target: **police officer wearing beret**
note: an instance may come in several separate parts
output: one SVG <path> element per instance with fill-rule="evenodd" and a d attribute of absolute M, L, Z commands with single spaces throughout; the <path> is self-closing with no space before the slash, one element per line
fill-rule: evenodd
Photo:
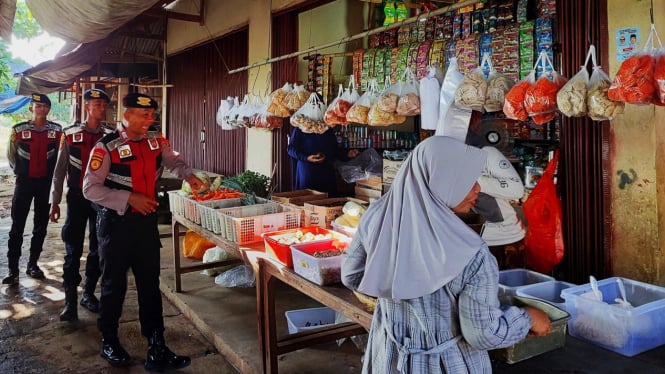
<path fill-rule="evenodd" d="M 102 208 L 98 211 L 97 230 L 98 234 L 100 262 L 102 270 L 100 312 L 98 327 L 103 337 L 101 356 L 114 366 L 127 366 L 131 358 L 120 344 L 117 332 L 127 287 L 127 272 L 131 267 L 137 288 L 141 334 L 148 338 L 149 347 L 144 368 L 149 371 L 158 371 L 181 368 L 190 365 L 190 357 L 175 355 L 165 344 L 163 333 L 162 297 L 159 287 L 160 262 L 159 253 L 161 245 L 159 236 L 157 217 L 156 183 L 164 166 L 189 182 L 193 190 L 198 190 L 205 186 L 172 148 L 166 139 L 151 127 L 157 103 L 149 96 L 137 93 L 131 93 L 123 98 L 123 125 L 115 132 L 102 138 L 93 149 L 84 179 L 83 188 L 84 196 Z"/>
<path fill-rule="evenodd" d="M 34 199 L 34 211 L 32 236 L 30 246 L 30 253 L 26 273 L 31 277 L 37 279 L 44 279 L 44 274 L 37 263 L 42 251 L 47 229 L 49 214 L 49 191 L 57 158 L 62 128 L 59 124 L 46 120 L 51 106 L 50 100 L 45 94 L 33 93 L 31 97 L 31 102 L 29 110 L 33 113 L 33 119 L 13 126 L 7 156 L 16 178 L 11 210 L 12 223 L 9 235 L 7 257 L 8 255 L 9 274 L 2 280 L 2 284 L 17 285 L 19 280 L 18 262 L 21 255 L 24 229 L 31 205 Z"/>
<path fill-rule="evenodd" d="M 96 232 L 96 212 L 89 201 L 84 198 L 82 190 L 83 177 L 93 146 L 105 135 L 115 131 L 104 122 L 106 109 L 110 99 L 104 90 L 92 88 L 84 92 L 83 97 L 86 119 L 84 123 L 76 123 L 64 129 L 51 190 L 51 210 L 50 217 L 52 222 L 57 222 L 60 217 L 60 206 L 65 178 L 67 182 L 67 215 L 61 234 L 62 239 L 65 243 L 66 252 L 63 267 L 63 286 L 65 293 L 65 305 L 60 315 L 60 321 L 74 321 L 78 319 L 77 304 L 77 288 L 81 281 L 79 270 L 85 239 L 86 225 L 89 229 L 89 250 L 85 267 L 85 281 L 81 301 L 83 307 L 94 313 L 99 312 L 99 302 L 94 293 L 101 272 L 99 264 L 98 243 Z"/>

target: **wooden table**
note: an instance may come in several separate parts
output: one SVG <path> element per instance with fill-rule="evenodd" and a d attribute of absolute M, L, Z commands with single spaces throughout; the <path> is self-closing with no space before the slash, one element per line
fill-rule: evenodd
<path fill-rule="evenodd" d="M 238 245 L 224 239 L 210 231 L 204 229 L 199 225 L 185 218 L 184 216 L 172 212 L 172 228 L 173 252 L 175 280 L 175 292 L 182 292 L 181 281 L 181 275 L 185 273 L 193 272 L 217 267 L 226 265 L 239 264 L 244 261 L 245 254 L 240 249 Z M 191 230 L 201 236 L 214 243 L 222 249 L 234 255 L 237 259 L 197 264 L 198 265 L 182 266 L 181 263 L 180 237 L 181 232 L 181 227 Z"/>
<path fill-rule="evenodd" d="M 308 347 L 312 345 L 366 333 L 370 328 L 372 316 L 350 290 L 341 285 L 335 286 L 320 286 L 301 277 L 285 266 L 271 259 L 258 257 L 257 262 L 258 266 L 257 275 L 257 314 L 259 322 L 259 338 L 261 346 L 264 373 L 278 373 L 278 355 Z M 276 329 L 275 304 L 275 287 L 278 280 L 283 282 L 319 302 L 341 313 L 352 321 L 288 335 L 277 338 Z"/>
<path fill-rule="evenodd" d="M 173 213 L 172 218 L 175 282 L 175 292 L 181 292 L 181 274 L 230 264 L 245 262 L 253 267 L 257 280 L 257 309 L 259 341 L 262 355 L 264 373 L 278 373 L 277 359 L 279 355 L 308 347 L 312 345 L 366 333 L 370 328 L 372 316 L 350 290 L 342 285 L 328 286 L 320 286 L 307 280 L 296 274 L 293 270 L 266 256 L 263 252 L 263 242 L 243 247 L 224 239 L 179 215 Z M 276 336 L 275 297 L 277 281 L 281 281 L 324 305 L 341 313 L 352 321 L 323 327 L 281 337 Z M 180 260 L 180 227 L 189 229 L 211 241 L 221 248 L 238 257 L 238 259 L 190 266 L 182 266 Z"/>

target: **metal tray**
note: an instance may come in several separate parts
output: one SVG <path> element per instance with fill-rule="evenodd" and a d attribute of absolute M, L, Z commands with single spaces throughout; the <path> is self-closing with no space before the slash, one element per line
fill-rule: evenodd
<path fill-rule="evenodd" d="M 509 347 L 500 349 L 492 350 L 489 352 L 492 358 L 511 364 L 519 362 L 552 350 L 565 346 L 567 322 L 570 318 L 569 313 L 547 302 L 535 299 L 525 297 L 509 295 L 499 297 L 502 305 L 528 306 L 535 307 L 542 310 L 547 313 L 551 321 L 551 333 L 542 337 L 528 336 L 523 340 Z"/>

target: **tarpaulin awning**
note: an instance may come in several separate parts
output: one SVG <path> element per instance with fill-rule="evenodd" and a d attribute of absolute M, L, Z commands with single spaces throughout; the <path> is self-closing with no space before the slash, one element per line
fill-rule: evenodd
<path fill-rule="evenodd" d="M 30 93 L 37 92 L 45 94 L 57 91 L 71 86 L 81 74 L 87 71 L 96 64 L 99 57 L 100 50 L 106 41 L 104 39 L 91 43 L 81 44 L 73 50 L 54 59 L 41 63 L 36 66 L 21 73 L 15 94 L 24 95 L 29 95 Z"/>
<path fill-rule="evenodd" d="M 75 0 L 59 1 L 25 0 L 33 16 L 43 29 L 47 30 L 51 35 L 59 37 L 67 41 L 77 43 L 89 43 L 106 38 L 109 34 L 140 14 L 159 2 L 159 0 Z"/>
<path fill-rule="evenodd" d="M 0 101 L 0 114 L 6 114 L 15 112 L 19 110 L 31 100 L 30 97 L 23 96 L 19 95 L 16 95 L 9 98 L 4 99 Z"/>

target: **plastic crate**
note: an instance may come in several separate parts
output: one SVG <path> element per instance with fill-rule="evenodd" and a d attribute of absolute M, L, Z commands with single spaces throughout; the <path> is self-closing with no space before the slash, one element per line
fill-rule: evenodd
<path fill-rule="evenodd" d="M 350 238 L 340 233 L 317 226 L 310 226 L 312 227 L 307 227 L 264 233 L 263 237 L 265 244 L 265 252 L 271 257 L 277 260 L 288 267 L 293 267 L 293 264 L 291 250 L 291 244 L 280 243 L 280 239 L 292 237 L 298 232 L 303 235 L 310 234 L 315 236 L 319 235 L 330 236 L 330 237 L 314 241 L 310 241 L 306 243 L 313 243 L 323 240 L 336 239 L 350 241 Z"/>
<path fill-rule="evenodd" d="M 506 295 L 516 295 L 517 288 L 523 286 L 543 282 L 556 280 L 553 277 L 527 269 L 509 269 L 499 271 L 499 296 Z"/>
<path fill-rule="evenodd" d="M 570 283 L 556 280 L 554 281 L 547 281 L 520 287 L 516 289 L 517 296 L 533 298 L 546 301 L 561 309 L 566 310 L 565 301 L 561 296 L 562 289 L 563 290 L 577 285 Z"/>
<path fill-rule="evenodd" d="M 545 312 L 551 320 L 551 331 L 548 335 L 540 337 L 532 336 L 528 336 L 521 341 L 509 347 L 493 350 L 489 352 L 492 357 L 510 364 L 516 363 L 541 354 L 565 346 L 567 321 L 569 321 L 570 317 L 569 313 L 541 300 L 511 295 L 500 296 L 501 305 L 512 305 L 520 307 L 527 306 L 531 306 L 539 309 Z"/>
<path fill-rule="evenodd" d="M 602 295 L 602 302 L 588 297 L 592 289 L 590 284 L 586 284 L 568 288 L 562 291 L 562 296 L 565 300 L 566 308 L 571 315 L 568 327 L 570 335 L 592 343 L 604 348 L 629 357 L 665 344 L 665 288 L 650 284 L 619 277 L 613 277 L 598 281 L 598 287 Z M 623 283 L 627 301 L 632 304 L 631 308 L 625 309 L 616 302 L 616 298 L 621 298 L 619 282 Z"/>
<path fill-rule="evenodd" d="M 287 229 L 291 229 L 300 227 L 301 215 L 301 209 L 277 203 L 267 203 L 261 204 L 231 208 L 225 208 L 217 210 L 220 222 L 224 222 L 224 229 L 222 234 L 226 239 L 242 245 L 262 241 L 262 233 Z"/>
<path fill-rule="evenodd" d="M 239 207 L 243 205 L 242 198 L 232 198 L 228 199 L 209 200 L 197 202 L 201 224 L 204 229 L 211 231 L 216 234 L 220 234 L 223 226 L 220 223 L 219 217 L 216 211 L 221 208 Z"/>
<path fill-rule="evenodd" d="M 308 280 L 321 286 L 339 283 L 341 280 L 341 274 L 342 254 L 335 256 L 321 258 L 313 256 L 318 252 L 341 249 L 343 252 L 348 246 L 348 240 L 340 244 L 340 240 L 336 239 L 329 239 L 329 240 L 299 244 L 291 245 L 291 250 L 294 272 Z"/>
<path fill-rule="evenodd" d="M 336 311 L 327 307 L 320 307 L 318 308 L 314 308 L 295 310 L 286 311 L 285 315 L 287 322 L 289 333 L 293 334 L 304 331 L 315 329 L 321 327 L 335 324 L 336 315 Z"/>

